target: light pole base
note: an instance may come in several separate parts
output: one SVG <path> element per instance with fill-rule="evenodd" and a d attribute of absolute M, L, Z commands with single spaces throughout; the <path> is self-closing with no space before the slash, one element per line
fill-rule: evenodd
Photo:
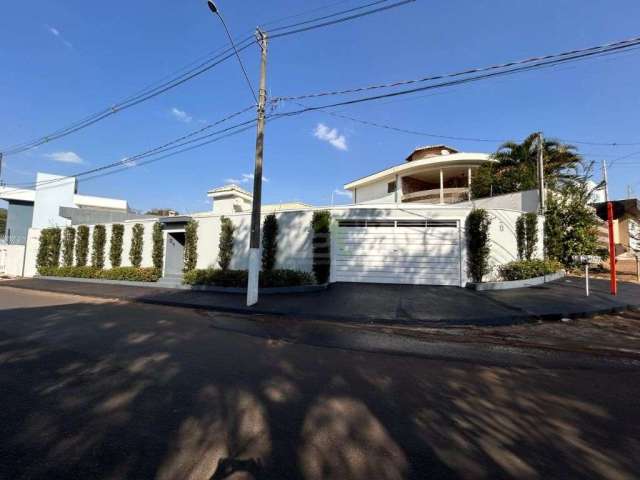
<path fill-rule="evenodd" d="M 248 279 L 247 292 L 247 306 L 254 306 L 258 301 L 259 274 L 260 268 L 260 248 L 250 248 L 249 251 Z"/>

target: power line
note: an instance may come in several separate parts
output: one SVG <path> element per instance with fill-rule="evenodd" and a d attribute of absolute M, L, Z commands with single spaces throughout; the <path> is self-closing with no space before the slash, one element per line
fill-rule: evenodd
<path fill-rule="evenodd" d="M 325 27 L 353 20 L 384 11 L 415 2 L 417 0 L 405 0 L 386 6 L 378 8 L 357 14 L 352 15 L 342 18 L 306 27 L 283 32 L 278 34 L 270 35 L 271 40 L 287 36 L 301 33 L 316 29 Z M 311 23 L 309 22 L 300 22 L 303 23 Z"/>
<path fill-rule="evenodd" d="M 435 75 L 414 79 L 390 82 L 382 84 L 371 85 L 341 90 L 328 91 L 287 97 L 277 97 L 272 100 L 274 102 L 292 100 L 297 100 L 358 93 L 372 90 L 392 88 L 414 84 L 465 76 L 477 73 L 492 72 L 496 70 L 502 70 L 496 74 L 505 74 L 517 71 L 523 70 L 572 61 L 597 55 L 605 54 L 640 45 L 640 37 L 634 37 L 629 39 L 582 49 L 577 49 L 544 56 L 537 56 L 505 63 L 473 68 L 458 72 Z M 477 76 L 471 78 L 485 78 L 489 76 Z M 414 91 L 421 91 L 420 88 Z"/>
<path fill-rule="evenodd" d="M 227 128 L 194 138 L 192 138 L 212 128 L 230 120 L 248 111 L 253 109 L 253 105 L 231 114 L 213 123 L 194 131 L 161 145 L 132 156 L 128 156 L 118 161 L 103 165 L 71 175 L 70 177 L 80 177 L 117 167 L 123 166 L 128 169 L 137 166 L 139 160 L 206 139 L 242 127 L 246 127 L 251 128 L 255 122 L 255 119 L 239 123 Z M 20 187 L 33 188 L 59 182 L 67 177 L 43 181 L 9 185 L 9 187 Z"/>

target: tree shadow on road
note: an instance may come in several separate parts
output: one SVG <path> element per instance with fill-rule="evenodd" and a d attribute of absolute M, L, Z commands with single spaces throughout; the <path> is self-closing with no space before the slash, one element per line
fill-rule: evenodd
<path fill-rule="evenodd" d="M 0 435 L 0 478 L 110 478 L 206 479 L 245 474 L 262 479 L 304 479 L 545 478 L 631 478 L 640 468 L 640 433 L 634 421 L 633 382 L 611 372 L 510 369 L 315 348 L 217 331 L 208 327 L 209 316 L 184 310 L 117 303 L 87 304 L 0 311 Z M 563 388 L 567 374 L 578 380 L 572 393 Z M 618 398 L 615 411 L 606 400 Z M 606 391 L 617 383 L 618 392 Z M 599 400 L 589 397 L 600 390 Z"/>

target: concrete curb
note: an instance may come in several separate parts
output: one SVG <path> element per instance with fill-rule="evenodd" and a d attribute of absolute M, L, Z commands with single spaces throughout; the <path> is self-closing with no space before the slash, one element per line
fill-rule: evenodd
<path fill-rule="evenodd" d="M 564 271 L 548 275 L 522 280 L 495 282 L 473 283 L 467 284 L 467 288 L 477 291 L 504 290 L 522 288 L 541 285 L 545 283 L 557 280 L 562 278 L 566 275 Z"/>
<path fill-rule="evenodd" d="M 194 291 L 218 293 L 224 293 L 245 294 L 247 288 L 221 287 L 198 285 L 183 285 L 167 287 L 156 282 L 125 281 L 119 280 L 95 279 L 68 277 L 44 276 L 35 276 L 34 278 L 46 280 L 96 284 L 116 285 L 120 286 L 137 287 Z M 279 287 L 261 288 L 259 293 L 268 295 L 273 294 L 304 293 L 311 293 L 326 290 L 329 284 L 323 284 L 321 285 L 308 285 L 288 287 Z"/>

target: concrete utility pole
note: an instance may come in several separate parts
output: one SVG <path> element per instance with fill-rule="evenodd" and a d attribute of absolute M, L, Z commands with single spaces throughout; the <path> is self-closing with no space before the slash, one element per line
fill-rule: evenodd
<path fill-rule="evenodd" d="M 252 306 L 258 302 L 258 291 L 260 264 L 261 216 L 261 200 L 264 141 L 265 111 L 266 105 L 266 74 L 268 41 L 266 32 L 257 29 L 256 34 L 261 50 L 261 63 L 259 93 L 257 112 L 257 129 L 255 161 L 250 240 L 247 297 L 247 306 Z"/>
<path fill-rule="evenodd" d="M 544 181 L 544 138 L 541 132 L 538 135 L 538 149 L 537 166 L 538 176 L 539 198 L 540 205 L 539 206 L 541 215 L 544 215 L 546 210 L 546 203 Z"/>
<path fill-rule="evenodd" d="M 609 201 L 608 186 L 608 181 L 606 161 L 603 161 L 603 172 L 605 191 L 605 202 L 607 209 L 608 236 L 609 244 L 610 274 L 610 290 L 612 295 L 617 295 L 617 274 L 616 269 L 615 246 L 613 223 L 613 207 L 612 202 Z"/>

